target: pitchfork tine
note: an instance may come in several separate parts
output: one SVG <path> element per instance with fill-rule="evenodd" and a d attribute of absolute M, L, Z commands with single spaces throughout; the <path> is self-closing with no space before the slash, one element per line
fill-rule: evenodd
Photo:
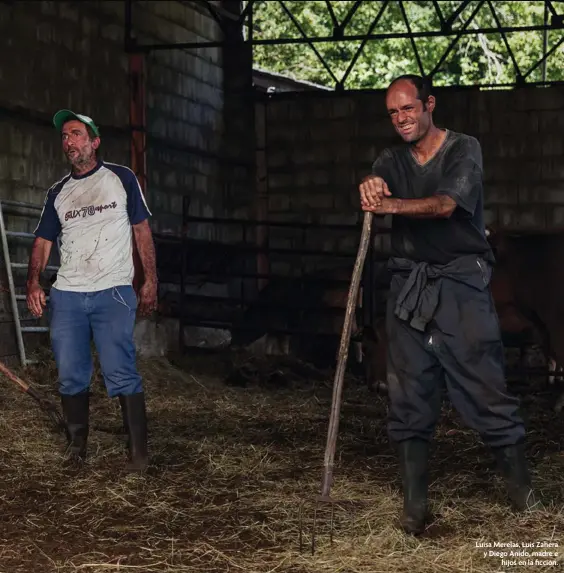
<path fill-rule="evenodd" d="M 333 538 L 334 518 L 334 504 L 331 504 L 331 509 L 330 528 L 330 541 L 331 547 L 333 544 Z"/>
<path fill-rule="evenodd" d="M 312 555 L 314 555 L 315 547 L 316 524 L 317 518 L 317 503 L 316 503 L 314 511 L 313 529 L 312 532 L 312 540 L 311 545 Z"/>

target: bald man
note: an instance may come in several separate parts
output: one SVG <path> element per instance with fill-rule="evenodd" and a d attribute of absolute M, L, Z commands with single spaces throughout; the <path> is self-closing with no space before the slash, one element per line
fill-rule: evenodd
<path fill-rule="evenodd" d="M 414 75 L 404 75 L 394 80 L 387 90 L 386 105 L 392 124 L 404 143 L 383 151 L 373 164 L 372 173 L 360 184 L 361 208 L 379 215 L 392 215 L 392 253 L 388 267 L 392 276 L 386 316 L 389 407 L 388 434 L 398 450 L 403 487 L 404 503 L 401 521 L 404 531 L 416 535 L 424 532 L 427 521 L 428 448 L 441 410 L 443 383 L 447 387 L 450 399 L 466 424 L 477 431 L 492 450 L 508 486 L 508 492 L 514 508 L 521 511 L 540 508 L 540 503 L 532 489 L 523 446 L 525 428 L 518 412 L 519 402 L 506 389 L 504 353 L 498 321 L 489 286 L 494 258 L 486 237 L 483 213 L 482 156 L 479 142 L 473 137 L 435 126 L 432 119 L 435 103 L 430 80 Z"/>

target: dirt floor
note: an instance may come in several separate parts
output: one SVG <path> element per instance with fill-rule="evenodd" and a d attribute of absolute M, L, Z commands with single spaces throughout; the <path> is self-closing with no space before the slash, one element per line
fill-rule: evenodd
<path fill-rule="evenodd" d="M 77 473 L 63 468 L 64 437 L 54 432 L 34 402 L 3 377 L 0 395 L 0 573 L 51 573 L 128 571 L 151 572 L 274 572 L 389 573 L 562 571 L 564 544 L 564 418 L 551 410 L 555 395 L 540 385 L 534 398 L 521 394 L 528 430 L 528 451 L 536 484 L 549 502 L 546 513 L 516 516 L 509 511 L 501 481 L 494 472 L 492 459 L 476 435 L 465 428 L 446 404 L 434 447 L 430 493 L 435 520 L 422 539 L 405 537 L 396 526 L 401 502 L 396 457 L 388 442 L 385 429 L 386 402 L 353 379 L 347 380 L 336 462 L 333 496 L 351 502 L 335 508 L 332 546 L 329 533 L 332 513 L 325 507 L 318 510 L 315 554 L 311 552 L 314 499 L 319 490 L 331 397 L 332 372 L 321 373 L 296 363 L 250 360 L 240 357 L 202 355 L 141 362 L 148 400 L 152 465 L 148 476 L 132 476 L 123 472 L 124 454 L 117 401 L 108 399 L 98 373 L 93 386 L 89 465 Z M 29 367 L 25 377 L 56 400 L 55 365 L 46 359 L 41 366 Z M 495 542 L 532 545 L 515 549 L 494 547 Z M 489 552 L 504 552 L 516 564 L 507 564 Z M 531 555 L 539 551 L 558 553 L 558 557 Z M 302 516 L 303 547 L 300 552 L 300 512 Z M 539 561 L 558 561 L 553 567 L 540 565 Z M 529 552 L 514 558 L 509 551 Z"/>

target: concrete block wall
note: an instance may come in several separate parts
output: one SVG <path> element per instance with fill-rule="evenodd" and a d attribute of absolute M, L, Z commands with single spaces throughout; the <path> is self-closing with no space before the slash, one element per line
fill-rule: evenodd
<path fill-rule="evenodd" d="M 564 148 L 562 142 L 562 131 L 564 127 L 564 89 L 560 87 L 545 88 L 527 88 L 515 91 L 487 91 L 480 94 L 481 98 L 473 98 L 472 92 L 466 93 L 466 104 L 461 97 L 461 104 L 466 106 L 462 115 L 467 117 L 465 129 L 481 141 L 484 158 L 486 217 L 487 222 L 512 231 L 551 231 L 564 229 Z M 454 106 L 449 106 L 449 114 L 445 119 L 452 120 Z"/>
<path fill-rule="evenodd" d="M 124 50 L 125 1 L 0 3 L 1 48 L 4 55 L 0 69 L 0 191 L 2 197 L 42 203 L 46 189 L 68 171 L 60 146 L 60 142 L 50 123 L 53 113 L 60 108 L 70 108 L 90 115 L 101 126 L 104 156 L 110 161 L 129 164 L 129 104 L 128 57 Z M 220 49 L 155 51 L 147 55 L 148 201 L 155 215 L 153 223 L 157 230 L 178 231 L 183 194 L 190 194 L 193 213 L 210 216 L 220 209 L 221 199 L 219 185 L 221 164 L 218 158 L 223 134 L 222 54 Z M 168 1 L 134 2 L 133 28 L 140 43 L 161 43 L 221 39 L 221 33 L 217 24 L 209 15 L 182 2 Z"/>
<path fill-rule="evenodd" d="M 190 197 L 190 213 L 199 216 L 217 216 L 221 205 L 221 175 L 222 163 L 219 159 L 223 134 L 223 85 L 222 52 L 220 48 L 185 50 L 162 50 L 151 52 L 147 59 L 148 196 L 155 216 L 155 229 L 162 232 L 179 233 L 181 226 L 182 199 L 185 194 Z M 222 40 L 222 31 L 208 13 L 181 2 L 148 1 L 134 4 L 133 25 L 139 44 L 172 43 Z M 214 230 L 210 225 L 191 225 L 190 236 L 212 239 Z"/>
<path fill-rule="evenodd" d="M 361 220 L 357 188 L 359 179 L 369 172 L 373 154 L 382 142 L 390 141 L 390 128 L 384 121 L 386 112 L 379 105 L 382 99 L 380 94 L 353 94 L 341 95 L 323 92 L 276 95 L 267 100 L 266 154 L 268 181 L 268 209 L 270 218 L 285 221 L 305 221 L 315 224 L 358 225 Z M 270 246 L 324 251 L 328 257 L 309 256 L 301 262 L 310 270 L 326 267 L 352 266 L 358 244 L 360 227 L 353 231 L 312 228 L 304 232 L 299 229 L 271 229 Z M 271 255 L 274 268 L 284 272 L 288 264 Z M 338 252 L 351 253 L 348 258 L 331 256 Z"/>
<path fill-rule="evenodd" d="M 363 176 L 370 172 L 372 162 L 383 148 L 400 142 L 386 113 L 384 92 L 354 92 L 342 94 L 310 93 L 275 94 L 267 101 L 267 160 L 269 217 L 278 220 L 305 220 L 322 223 L 353 223 L 360 218 L 358 185 Z M 435 122 L 440 126 L 467 133 L 478 138 L 483 149 L 486 215 L 487 223 L 516 231 L 564 230 L 564 144 L 562 138 L 564 127 L 564 87 L 540 88 L 528 87 L 517 90 L 438 89 Z M 356 248 L 359 235 L 337 238 L 333 232 L 319 230 L 312 235 L 311 244 L 329 251 L 341 248 Z M 288 246 L 301 244 L 297 234 L 285 231 L 271 236 L 272 241 Z M 375 245 L 385 253 L 389 246 L 388 236 L 375 236 Z"/>
<path fill-rule="evenodd" d="M 127 61 L 121 36 L 106 33 L 113 25 L 112 17 L 97 9 L 97 2 L 16 2 L 0 4 L 0 44 L 2 56 L 0 79 L 0 197 L 41 204 L 49 186 L 68 172 L 61 149 L 60 140 L 50 122 L 53 113 L 62 108 L 79 110 L 93 117 L 104 132 L 103 149 L 116 162 L 127 162 L 129 138 L 121 131 L 128 125 Z"/>

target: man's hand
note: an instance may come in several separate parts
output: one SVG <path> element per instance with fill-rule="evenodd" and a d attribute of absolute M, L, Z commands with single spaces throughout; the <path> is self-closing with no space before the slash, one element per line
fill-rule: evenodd
<path fill-rule="evenodd" d="M 27 283 L 27 295 L 26 300 L 28 308 L 33 315 L 38 318 L 42 316 L 43 312 L 43 309 L 46 305 L 46 297 L 44 292 L 39 283 L 40 282 L 33 282 L 31 283 Z"/>
<path fill-rule="evenodd" d="M 362 180 L 359 188 L 361 197 L 361 206 L 363 210 L 369 210 L 381 206 L 384 197 L 390 197 L 391 194 L 385 181 L 380 177 L 373 175 L 369 175 Z"/>
<path fill-rule="evenodd" d="M 28 271 L 26 283 L 27 291 L 26 301 L 28 308 L 33 315 L 38 318 L 43 315 L 43 309 L 46 305 L 46 297 L 44 292 L 40 285 L 40 277 L 41 273 L 46 267 L 50 254 L 53 242 L 37 236 L 34 240 L 28 265 Z"/>
<path fill-rule="evenodd" d="M 139 313 L 143 316 L 147 316 L 157 309 L 157 279 L 154 244 L 150 227 L 147 218 L 140 223 L 133 225 L 134 241 L 134 264 L 137 268 L 135 273 L 137 285 L 143 278 L 143 283 L 138 292 L 138 307 Z"/>
<path fill-rule="evenodd" d="M 157 309 L 157 283 L 154 281 L 145 281 L 139 291 L 138 297 L 139 301 L 138 309 L 141 316 L 148 316 Z"/>
<path fill-rule="evenodd" d="M 362 205 L 362 210 L 371 212 L 378 215 L 383 215 L 396 214 L 399 200 L 391 198 L 383 197 L 381 201 L 380 205 L 372 206 L 368 206 Z"/>

